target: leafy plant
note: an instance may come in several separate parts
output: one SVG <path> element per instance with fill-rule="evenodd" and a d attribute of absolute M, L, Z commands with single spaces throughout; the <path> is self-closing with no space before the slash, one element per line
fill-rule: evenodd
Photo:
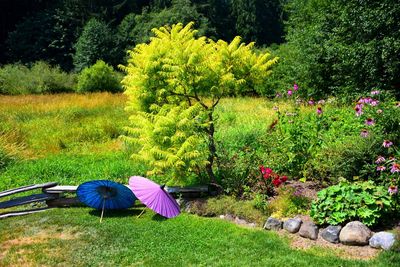
<path fill-rule="evenodd" d="M 244 45 L 238 36 L 230 44 L 223 41 L 215 42 L 205 37 L 195 38 L 196 31 L 192 29 L 193 23 L 184 26 L 180 24 L 153 30 L 156 36 L 152 38 L 150 43 L 137 45 L 130 53 L 130 58 L 126 67 L 122 67 L 127 74 L 123 81 L 129 100 L 128 109 L 134 113 L 130 118 L 132 125 L 126 129 L 130 135 L 125 139 L 136 145 L 135 158 L 148 163 L 152 168 L 148 174 L 167 174 L 166 179 L 181 182 L 194 173 L 206 173 L 210 181 L 215 183 L 214 162 L 217 154 L 214 135 L 216 130 L 215 125 L 214 110 L 223 96 L 232 95 L 249 91 L 263 81 L 270 73 L 270 69 L 277 59 L 269 59 L 269 54 L 256 55 L 252 49 L 254 44 Z"/>
<path fill-rule="evenodd" d="M 92 66 L 84 69 L 80 74 L 78 78 L 78 82 L 77 89 L 78 92 L 91 92 L 102 91 L 117 92 L 121 91 L 121 87 L 120 82 L 117 75 L 114 71 L 112 66 L 110 66 L 103 61 L 99 60 Z"/>
<path fill-rule="evenodd" d="M 310 214 L 313 219 L 319 224 L 330 224 L 335 225 L 344 223 L 353 220 L 358 220 L 369 226 L 377 225 L 387 215 L 394 211 L 395 206 L 395 202 L 394 198 L 390 196 L 386 188 L 382 186 L 377 186 L 371 181 L 366 182 L 357 183 L 342 182 L 337 185 L 331 186 L 318 192 L 318 199 L 312 203 Z"/>
<path fill-rule="evenodd" d="M 273 214 L 275 216 L 279 218 L 288 217 L 306 213 L 310 206 L 311 200 L 295 190 L 295 188 L 288 186 L 282 186 L 277 191 L 277 196 L 273 198 L 270 202 L 269 207 Z"/>

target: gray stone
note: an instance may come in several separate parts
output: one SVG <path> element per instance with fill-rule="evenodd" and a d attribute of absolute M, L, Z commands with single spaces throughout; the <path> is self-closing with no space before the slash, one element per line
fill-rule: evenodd
<path fill-rule="evenodd" d="M 339 243 L 339 234 L 342 228 L 341 226 L 333 226 L 331 225 L 321 231 L 321 237 L 325 240 L 332 243 Z"/>
<path fill-rule="evenodd" d="M 293 218 L 295 219 L 289 219 L 283 223 L 283 229 L 284 229 L 291 233 L 297 233 L 299 230 L 302 223 L 302 220 L 298 218 Z"/>
<path fill-rule="evenodd" d="M 240 217 L 235 217 L 234 221 L 236 224 L 243 225 L 247 225 L 247 221 L 239 218 Z"/>
<path fill-rule="evenodd" d="M 373 235 L 369 241 L 369 245 L 374 248 L 381 248 L 385 250 L 389 250 L 394 244 L 396 240 L 395 234 L 387 232 L 378 232 Z"/>
<path fill-rule="evenodd" d="M 370 229 L 359 221 L 353 221 L 346 224 L 346 225 L 341 231 L 339 236 L 340 242 L 346 245 L 367 245 L 369 240 L 372 235 L 372 233 Z"/>
<path fill-rule="evenodd" d="M 235 218 L 233 215 L 229 214 L 225 214 L 225 219 L 231 221 L 233 221 Z"/>
<path fill-rule="evenodd" d="M 318 238 L 318 234 L 319 230 L 317 226 L 314 223 L 310 222 L 303 222 L 301 226 L 299 231 L 299 235 L 305 238 L 309 238 L 310 239 L 315 240 Z"/>
<path fill-rule="evenodd" d="M 269 230 L 278 230 L 282 229 L 282 221 L 279 220 L 272 217 L 269 217 L 266 222 L 264 226 L 264 229 Z"/>
<path fill-rule="evenodd" d="M 225 215 L 220 215 L 219 218 L 221 219 L 225 219 Z"/>

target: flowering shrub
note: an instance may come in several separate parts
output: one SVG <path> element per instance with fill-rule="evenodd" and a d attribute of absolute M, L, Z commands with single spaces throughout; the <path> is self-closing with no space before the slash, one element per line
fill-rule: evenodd
<path fill-rule="evenodd" d="M 262 165 L 259 167 L 261 175 L 261 179 L 258 180 L 256 184 L 256 191 L 262 193 L 269 195 L 270 195 L 274 194 L 275 190 L 275 188 L 279 188 L 278 187 L 286 182 L 288 178 L 285 175 L 281 176 L 274 172 L 271 168 L 265 167 Z"/>

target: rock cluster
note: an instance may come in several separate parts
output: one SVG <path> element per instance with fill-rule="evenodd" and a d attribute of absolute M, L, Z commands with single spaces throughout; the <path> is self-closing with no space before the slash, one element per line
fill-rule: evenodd
<path fill-rule="evenodd" d="M 395 245 L 396 237 L 393 233 L 385 232 L 379 232 L 374 234 L 369 228 L 359 221 L 348 222 L 342 229 L 342 226 L 335 226 L 331 225 L 324 229 L 319 230 L 319 229 L 313 222 L 304 222 L 298 218 L 293 218 L 289 219 L 284 222 L 272 217 L 269 217 L 264 225 L 264 229 L 269 230 L 278 230 L 283 229 L 290 233 L 296 233 L 305 238 L 316 240 L 319 236 L 327 242 L 336 243 L 341 243 L 345 245 L 360 246 L 368 245 L 374 248 L 378 248 L 388 250 Z"/>

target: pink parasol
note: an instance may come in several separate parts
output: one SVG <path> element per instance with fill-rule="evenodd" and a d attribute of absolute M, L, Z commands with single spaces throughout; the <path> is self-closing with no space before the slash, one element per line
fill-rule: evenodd
<path fill-rule="evenodd" d="M 154 182 L 146 178 L 138 176 L 134 176 L 129 179 L 129 187 L 133 192 L 138 199 L 145 205 L 157 213 L 167 218 L 172 218 L 180 214 L 180 209 L 178 204 L 174 198 L 164 190 L 164 186 L 165 185 L 161 186 Z"/>

